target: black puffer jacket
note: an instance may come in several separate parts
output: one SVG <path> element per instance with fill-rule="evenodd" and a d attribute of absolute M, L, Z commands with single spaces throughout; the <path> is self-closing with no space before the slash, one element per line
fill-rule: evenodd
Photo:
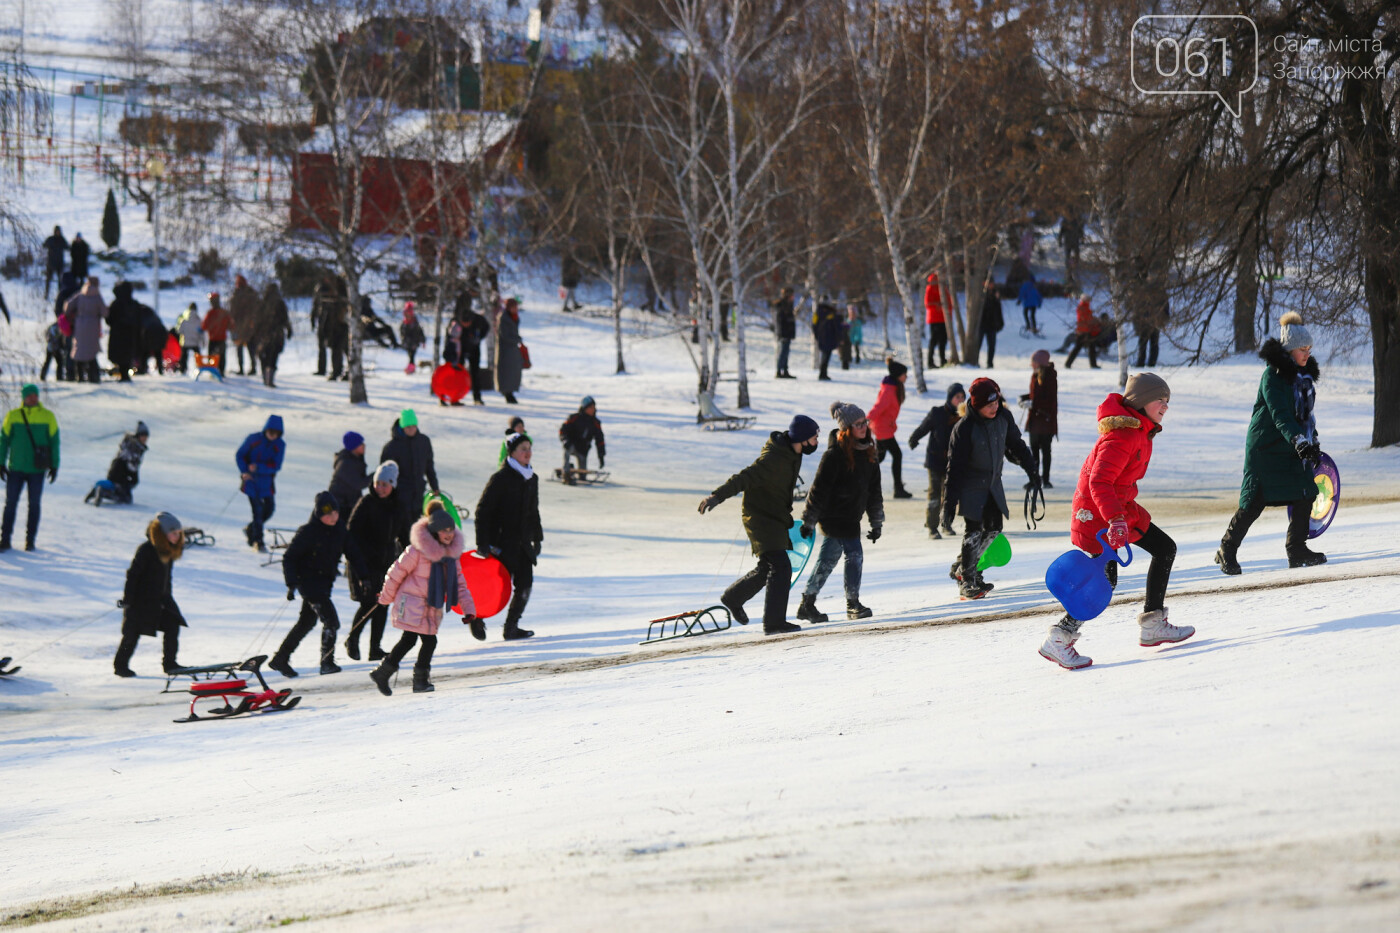
<path fill-rule="evenodd" d="M 605 440 L 599 419 L 580 410 L 570 414 L 559 430 L 559 438 L 562 444 L 574 450 L 587 452 L 591 444 L 596 441 L 598 455 L 600 459 L 605 458 Z"/>
<path fill-rule="evenodd" d="M 421 515 L 423 496 L 427 487 L 437 492 L 439 487 L 431 441 L 420 429 L 412 438 L 405 434 L 396 419 L 391 427 L 391 439 L 382 449 L 379 463 L 393 459 L 399 467 L 398 495 L 401 509 L 410 523 Z"/>
<path fill-rule="evenodd" d="M 284 554 L 282 566 L 287 587 L 299 591 L 303 597 L 310 599 L 328 598 L 338 573 L 342 555 L 348 558 L 355 574 L 363 576 L 369 575 L 357 545 L 349 536 L 345 524 L 327 525 L 313 514 L 309 522 L 299 527 Z"/>
<path fill-rule="evenodd" d="M 956 405 L 952 401 L 952 397 L 964 391 L 960 385 L 949 386 L 946 404 L 932 408 L 909 439 L 911 450 L 924 436 L 928 437 L 924 462 L 926 469 L 941 473 L 946 472 L 947 456 L 952 429 L 961 416 Z"/>
<path fill-rule="evenodd" d="M 987 498 L 991 498 L 1004 516 L 1010 516 L 1001 478 L 1003 461 L 1008 460 L 1022 467 L 1034 479 L 1034 461 L 1009 410 L 1002 404 L 994 418 L 986 419 L 974 411 L 968 411 L 953 428 L 950 440 L 945 489 L 945 509 L 950 512 L 955 505 L 962 517 L 981 522 Z"/>
<path fill-rule="evenodd" d="M 867 515 L 872 526 L 883 525 L 884 517 L 880 470 L 877 462 L 870 457 L 868 451 L 857 448 L 854 452 L 853 465 L 848 463 L 846 455 L 838 440 L 838 432 L 834 430 L 829 433 L 828 447 L 821 459 L 807 497 L 802 521 L 818 525 L 827 537 L 855 537 L 859 535 L 861 518 Z M 867 438 L 871 450 L 875 449 L 873 439 Z"/>
<path fill-rule="evenodd" d="M 383 583 L 384 575 L 405 547 L 408 528 L 403 521 L 396 489 L 384 498 L 372 492 L 359 499 L 348 521 L 349 536 L 359 551 L 366 572 L 362 575 L 352 566 L 348 579 L 352 600 L 361 601 L 377 595 Z"/>
<path fill-rule="evenodd" d="M 475 517 L 476 551 L 482 554 L 493 553 L 492 548 L 499 549 L 499 559 L 514 576 L 518 567 L 536 562 L 543 537 L 539 506 L 539 476 L 534 474 L 527 480 L 508 462 L 490 477 L 478 503 Z"/>
<path fill-rule="evenodd" d="M 181 555 L 183 545 L 171 545 L 154 519 L 147 527 L 145 540 L 137 549 L 127 572 L 123 597 L 123 635 L 137 634 L 151 636 L 176 629 L 187 624 L 173 598 L 172 585 L 172 565 Z"/>
<path fill-rule="evenodd" d="M 333 474 L 328 489 L 336 499 L 341 514 L 348 519 L 369 483 L 364 456 L 342 449 L 335 454 L 333 464 Z"/>
<path fill-rule="evenodd" d="M 786 432 L 771 432 L 758 458 L 715 490 L 711 496 L 722 501 L 742 492 L 741 512 L 744 527 L 756 556 L 775 551 L 784 551 L 789 548 L 792 519 L 793 494 L 802 460 L 802 454 L 795 452 Z"/>

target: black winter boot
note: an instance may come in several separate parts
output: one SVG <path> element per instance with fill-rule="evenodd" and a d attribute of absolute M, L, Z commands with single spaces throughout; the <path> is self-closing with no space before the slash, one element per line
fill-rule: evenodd
<path fill-rule="evenodd" d="M 392 690 L 389 681 L 397 673 L 398 664 L 391 659 L 386 657 L 381 663 L 379 667 L 372 671 L 369 675 L 383 695 L 392 696 Z"/>
<path fill-rule="evenodd" d="M 436 688 L 429 680 L 429 669 L 421 667 L 414 667 L 413 676 L 412 693 L 418 693 L 433 692 Z"/>
<path fill-rule="evenodd" d="M 1304 545 L 1289 551 L 1288 556 L 1290 568 L 1298 568 L 1315 566 L 1327 563 L 1327 557 L 1323 553 L 1313 551 Z"/>
<path fill-rule="evenodd" d="M 268 668 L 285 677 L 294 678 L 298 676 L 298 672 L 290 666 L 288 657 L 281 654 L 276 654 L 268 663 Z"/>
<path fill-rule="evenodd" d="M 764 624 L 764 634 L 768 635 L 783 634 L 802 631 L 801 627 L 795 624 L 783 621 L 772 624 Z"/>
<path fill-rule="evenodd" d="M 342 669 L 336 664 L 334 658 L 337 630 L 323 627 L 321 635 L 321 662 L 320 671 L 322 675 L 339 673 Z"/>
<path fill-rule="evenodd" d="M 1217 551 L 1214 557 L 1214 562 L 1219 565 L 1222 572 L 1227 575 L 1242 575 L 1242 569 L 1236 559 L 1237 550 L 1222 543 L 1221 547 Z"/>
<path fill-rule="evenodd" d="M 873 611 L 869 608 L 861 604 L 858 599 L 847 599 L 847 615 L 849 620 L 856 620 L 869 618 L 873 615 Z"/>
<path fill-rule="evenodd" d="M 506 621 L 503 631 L 503 638 L 508 641 L 515 640 L 528 639 L 534 635 L 533 631 L 519 628 L 517 621 Z"/>
<path fill-rule="evenodd" d="M 813 623 L 826 623 L 830 618 L 825 614 L 820 612 L 815 605 L 815 596 L 804 594 L 796 611 L 796 618 Z"/>

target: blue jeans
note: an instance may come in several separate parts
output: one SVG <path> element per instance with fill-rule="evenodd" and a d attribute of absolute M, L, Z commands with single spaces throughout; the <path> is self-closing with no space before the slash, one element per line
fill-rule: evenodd
<path fill-rule="evenodd" d="M 254 544 L 263 540 L 264 532 L 264 523 L 271 518 L 275 510 L 275 501 L 273 496 L 263 497 L 249 494 L 248 497 L 250 504 L 252 516 L 252 521 L 247 530 L 249 544 Z"/>
<path fill-rule="evenodd" d="M 44 476 L 42 472 L 30 473 L 10 470 L 6 484 L 6 497 L 3 514 L 3 525 L 0 529 L 0 539 L 8 543 L 11 538 L 21 491 L 27 486 L 28 492 L 28 506 L 26 532 L 27 541 L 33 541 L 36 537 L 40 518 Z"/>
<path fill-rule="evenodd" d="M 790 351 L 792 339 L 779 339 L 779 350 L 776 363 L 776 370 L 778 374 L 784 374 L 788 372 Z"/>
<path fill-rule="evenodd" d="M 858 601 L 863 569 L 863 548 L 859 536 L 849 537 L 827 537 L 823 539 L 814 567 L 803 595 L 814 597 L 818 595 L 840 558 L 844 553 L 844 590 L 848 602 Z"/>

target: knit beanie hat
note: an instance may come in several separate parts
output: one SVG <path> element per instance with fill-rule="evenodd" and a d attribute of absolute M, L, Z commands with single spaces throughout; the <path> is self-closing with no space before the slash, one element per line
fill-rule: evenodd
<path fill-rule="evenodd" d="M 899 362 L 892 357 L 886 359 L 888 372 L 891 377 L 896 378 L 907 373 L 908 369 L 906 365 Z"/>
<path fill-rule="evenodd" d="M 961 383 L 955 382 L 949 385 L 946 395 L 946 402 L 951 403 L 954 397 L 959 394 L 967 395 L 964 387 Z"/>
<path fill-rule="evenodd" d="M 866 418 L 866 413 L 857 406 L 853 404 L 836 401 L 830 407 L 831 414 L 841 429 L 848 430 L 857 422 Z"/>
<path fill-rule="evenodd" d="M 513 453 L 524 443 L 529 442 L 529 438 L 524 434 L 520 433 L 513 433 L 508 436 L 505 441 L 505 445 L 508 453 Z"/>
<path fill-rule="evenodd" d="M 582 411 L 591 406 L 595 406 L 595 401 L 592 396 L 584 396 L 579 403 L 578 411 Z"/>
<path fill-rule="evenodd" d="M 339 504 L 334 495 L 328 491 L 322 491 L 316 495 L 314 502 L 314 512 L 318 517 L 339 511 Z"/>
<path fill-rule="evenodd" d="M 162 533 L 169 534 L 182 529 L 181 523 L 176 516 L 167 511 L 161 511 L 154 517 Z"/>
<path fill-rule="evenodd" d="M 793 417 L 786 432 L 790 443 L 802 443 L 817 436 L 819 432 L 819 426 L 812 418 L 800 414 Z"/>
<path fill-rule="evenodd" d="M 1155 401 L 1170 401 L 1170 390 L 1165 380 L 1152 373 L 1138 373 L 1129 378 L 1122 396 L 1125 403 L 1133 408 L 1141 410 L 1148 404 Z"/>
<path fill-rule="evenodd" d="M 1280 320 L 1281 331 L 1280 340 L 1285 350 L 1290 351 L 1304 347 L 1313 347 L 1313 340 L 1310 333 L 1303 324 L 1303 320 L 1300 314 L 1290 311 L 1282 316 Z"/>
<path fill-rule="evenodd" d="M 443 531 L 452 530 L 455 526 L 451 517 L 440 502 L 435 501 L 430 504 L 427 525 L 429 531 L 435 535 Z"/>
<path fill-rule="evenodd" d="M 392 486 L 396 487 L 399 476 L 399 468 L 397 462 L 392 460 L 387 460 L 380 464 L 374 475 L 374 483 L 385 482 Z"/>
<path fill-rule="evenodd" d="M 1049 351 L 1045 349 L 1040 349 L 1035 352 L 1031 359 L 1032 366 L 1039 367 L 1049 364 L 1051 359 Z"/>
<path fill-rule="evenodd" d="M 39 390 L 36 384 L 31 383 L 27 383 L 21 386 L 21 397 L 35 396 L 39 396 Z"/>
<path fill-rule="evenodd" d="M 343 435 L 343 446 L 346 451 L 353 451 L 361 446 L 365 443 L 363 436 L 358 433 L 350 430 Z"/>
<path fill-rule="evenodd" d="M 510 421 L 504 433 L 508 435 L 519 433 L 524 433 L 525 424 L 522 417 L 517 416 L 513 416 Z"/>
<path fill-rule="evenodd" d="M 416 413 L 413 409 L 403 409 L 399 417 L 399 423 L 401 428 L 418 425 L 418 419 Z"/>
<path fill-rule="evenodd" d="M 144 421 L 138 420 L 138 423 L 135 429 L 134 434 L 138 436 L 150 436 L 150 430 Z"/>
<path fill-rule="evenodd" d="M 1002 397 L 997 383 L 990 378 L 982 377 L 973 381 L 969 394 L 968 405 L 970 409 L 978 409 L 993 401 L 998 401 Z"/>

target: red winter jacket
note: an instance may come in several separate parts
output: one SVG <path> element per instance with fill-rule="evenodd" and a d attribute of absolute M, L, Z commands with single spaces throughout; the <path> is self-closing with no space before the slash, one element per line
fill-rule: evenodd
<path fill-rule="evenodd" d="M 939 323 L 945 323 L 944 306 L 939 284 L 936 274 L 929 277 L 924 296 L 924 301 L 926 313 L 926 323 L 930 324 Z"/>
<path fill-rule="evenodd" d="M 897 419 L 901 405 L 899 398 L 900 385 L 894 377 L 888 376 L 883 379 L 875 402 L 869 410 L 867 417 L 871 431 L 877 441 L 890 439 L 895 436 L 897 429 Z"/>
<path fill-rule="evenodd" d="M 1153 437 L 1162 429 L 1143 414 L 1127 405 L 1119 393 L 1111 393 L 1100 405 L 1097 412 L 1099 437 L 1081 469 L 1072 505 L 1071 536 L 1075 546 L 1093 555 L 1101 554 L 1102 546 L 1095 537 L 1115 516 L 1124 515 L 1129 526 L 1129 542 L 1136 542 L 1152 521 L 1149 513 L 1136 502 L 1137 482 L 1146 474 L 1152 454 Z"/>
<path fill-rule="evenodd" d="M 1090 306 L 1088 298 L 1080 300 L 1076 308 L 1076 333 L 1097 336 L 1100 332 L 1100 325 Z"/>

